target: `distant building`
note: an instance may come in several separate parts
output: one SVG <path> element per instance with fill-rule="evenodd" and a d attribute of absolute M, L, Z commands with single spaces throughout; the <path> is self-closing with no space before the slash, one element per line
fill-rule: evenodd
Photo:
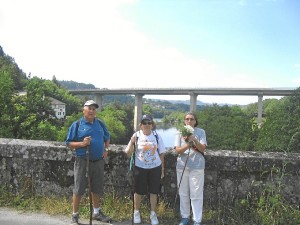
<path fill-rule="evenodd" d="M 56 118 L 60 119 L 64 119 L 66 114 L 66 104 L 58 100 L 51 97 L 48 97 L 51 103 L 51 106 L 55 113 Z"/>
<path fill-rule="evenodd" d="M 56 118 L 60 119 L 64 119 L 66 114 L 66 104 L 54 98 L 50 97 L 47 98 L 50 100 L 52 109 L 54 110 Z M 25 91 L 21 92 L 18 92 L 19 97 L 20 96 L 25 95 L 27 95 L 27 92 Z"/>

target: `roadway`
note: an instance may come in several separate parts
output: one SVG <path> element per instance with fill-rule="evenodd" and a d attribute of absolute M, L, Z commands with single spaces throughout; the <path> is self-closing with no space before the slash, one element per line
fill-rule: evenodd
<path fill-rule="evenodd" d="M 56 215 L 54 216 L 43 213 L 35 212 L 26 212 L 18 211 L 14 209 L 2 207 L 0 207 L 0 225 L 69 225 L 71 221 L 71 216 L 67 217 L 68 216 Z M 131 221 L 116 222 L 108 223 L 104 223 L 97 221 L 92 221 L 92 224 L 97 225 L 131 225 L 133 221 L 129 220 Z M 79 219 L 80 225 L 89 225 L 89 220 L 87 219 Z M 142 225 L 144 224 L 139 224 Z"/>

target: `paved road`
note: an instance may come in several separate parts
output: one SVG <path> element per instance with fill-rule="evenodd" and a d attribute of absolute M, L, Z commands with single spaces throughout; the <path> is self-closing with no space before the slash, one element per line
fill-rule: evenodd
<path fill-rule="evenodd" d="M 53 216 L 46 214 L 42 213 L 30 212 L 25 212 L 17 211 L 13 209 L 5 208 L 0 207 L 0 225 L 69 225 L 70 223 L 70 217 L 62 216 Z M 102 223 L 98 221 L 93 221 L 92 224 L 95 225 L 130 225 L 132 224 L 131 219 L 130 221 L 116 222 L 112 222 L 111 224 L 107 223 Z M 81 225 L 89 225 L 89 220 L 81 219 L 79 221 Z"/>
<path fill-rule="evenodd" d="M 62 216 L 52 216 L 47 214 L 32 212 L 24 212 L 13 210 L 14 209 L 4 208 L 0 207 L 0 224 L 3 225 L 69 225 L 70 223 L 70 217 Z M 106 223 L 102 223 L 97 221 L 93 221 L 93 225 L 131 225 L 131 221 L 117 222 L 112 222 L 112 224 Z M 81 225 L 89 225 L 89 220 L 80 219 Z"/>

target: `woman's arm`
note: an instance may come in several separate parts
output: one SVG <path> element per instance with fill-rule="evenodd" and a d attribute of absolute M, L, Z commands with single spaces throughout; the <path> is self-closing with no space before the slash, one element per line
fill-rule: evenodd
<path fill-rule="evenodd" d="M 134 134 L 131 138 L 127 146 L 124 151 L 127 155 L 128 158 L 130 158 L 134 150 L 134 146 L 136 141 L 136 134 Z"/>

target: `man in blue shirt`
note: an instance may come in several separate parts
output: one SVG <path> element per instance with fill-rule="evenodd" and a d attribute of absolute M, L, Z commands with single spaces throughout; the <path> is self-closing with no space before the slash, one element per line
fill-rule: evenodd
<path fill-rule="evenodd" d="M 87 167 L 87 163 L 89 163 L 89 175 L 91 182 L 91 187 L 90 187 L 93 205 L 93 214 L 92 219 L 100 221 L 107 222 L 111 221 L 111 218 L 104 215 L 100 209 L 100 198 L 103 194 L 104 170 L 104 160 L 107 156 L 107 153 L 110 141 L 110 134 L 105 124 L 100 120 L 96 118 L 96 111 L 99 107 L 97 103 L 92 100 L 88 100 L 84 105 L 83 110 L 83 117 L 73 123 L 69 128 L 66 140 L 66 145 L 75 151 L 76 158 L 74 164 L 74 181 L 73 198 L 72 202 L 73 208 L 72 220 L 71 225 L 78 225 L 79 213 L 78 213 L 81 197 L 85 192 L 88 183 L 86 177 Z M 87 147 L 89 147 L 89 162 L 87 162 Z"/>

